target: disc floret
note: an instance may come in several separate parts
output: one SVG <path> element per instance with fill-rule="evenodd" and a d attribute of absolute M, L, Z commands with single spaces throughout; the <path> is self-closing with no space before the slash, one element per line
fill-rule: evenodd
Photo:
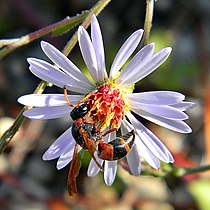
<path fill-rule="evenodd" d="M 98 125 L 98 131 L 102 132 L 104 130 L 109 126 L 114 129 L 118 129 L 119 128 L 124 117 L 126 112 L 127 106 L 124 99 L 124 95 L 126 94 L 126 91 L 121 88 L 116 84 L 112 82 L 106 82 L 106 83 L 98 87 L 96 92 L 92 94 L 91 95 L 88 102 L 90 107 L 90 110 L 88 116 L 92 118 L 96 125 Z"/>

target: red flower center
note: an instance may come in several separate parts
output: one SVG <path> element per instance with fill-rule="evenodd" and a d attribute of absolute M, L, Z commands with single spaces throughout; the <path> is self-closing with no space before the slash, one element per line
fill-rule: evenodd
<path fill-rule="evenodd" d="M 98 88 L 96 93 L 92 93 L 90 97 L 89 98 L 88 103 L 90 107 L 90 110 L 88 116 L 89 118 L 90 116 L 98 127 L 98 130 L 101 132 L 109 126 L 111 126 L 111 128 L 118 129 L 120 126 L 121 122 L 124 117 L 125 111 L 125 103 L 122 97 L 122 94 L 120 90 L 111 86 L 111 85 L 106 84 L 99 87 Z"/>

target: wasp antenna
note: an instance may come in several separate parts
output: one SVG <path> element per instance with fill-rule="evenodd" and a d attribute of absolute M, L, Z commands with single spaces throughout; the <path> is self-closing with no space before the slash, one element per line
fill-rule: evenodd
<path fill-rule="evenodd" d="M 93 93 L 88 93 L 90 94 L 87 94 L 84 98 L 79 101 L 79 103 L 81 103 L 87 100 L 92 94 Z"/>
<path fill-rule="evenodd" d="M 68 98 L 68 95 L 66 86 L 65 85 L 63 86 L 64 92 L 64 96 L 66 101 L 68 105 L 68 106 L 75 107 L 73 104 L 71 104 Z"/>

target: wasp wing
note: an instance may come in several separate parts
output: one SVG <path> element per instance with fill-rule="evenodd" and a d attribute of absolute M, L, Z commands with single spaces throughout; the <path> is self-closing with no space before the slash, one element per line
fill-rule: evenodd
<path fill-rule="evenodd" d="M 73 156 L 73 158 L 71 162 L 69 171 L 68 176 L 68 183 L 67 181 L 68 192 L 70 196 L 71 197 L 75 197 L 77 194 L 77 188 L 76 179 L 79 174 L 80 166 L 81 166 L 79 158 L 78 149 L 78 144 L 75 144 Z"/>

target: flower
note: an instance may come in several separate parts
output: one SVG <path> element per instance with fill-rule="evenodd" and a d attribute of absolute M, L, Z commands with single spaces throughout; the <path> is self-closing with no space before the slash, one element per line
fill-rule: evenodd
<path fill-rule="evenodd" d="M 140 157 L 144 158 L 150 166 L 156 169 L 160 167 L 160 160 L 166 163 L 173 163 L 174 159 L 169 151 L 160 140 L 133 115 L 134 113 L 147 120 L 171 130 L 183 133 L 190 133 L 191 129 L 183 120 L 189 119 L 187 114 L 183 112 L 195 107 L 193 103 L 184 101 L 185 96 L 180 93 L 171 91 L 153 91 L 137 93 L 133 93 L 134 84 L 147 76 L 160 66 L 168 57 L 172 51 L 170 47 L 154 52 L 155 43 L 148 44 L 144 47 L 133 57 L 125 68 L 122 68 L 137 47 L 143 34 L 143 29 L 135 31 L 126 41 L 122 46 L 115 57 L 108 76 L 106 69 L 103 43 L 101 31 L 96 17 L 93 15 L 91 22 L 91 39 L 86 30 L 80 25 L 78 32 L 78 39 L 81 52 L 86 65 L 95 83 L 90 82 L 88 78 L 63 54 L 57 49 L 49 43 L 42 41 L 41 44 L 42 49 L 47 56 L 55 65 L 49 64 L 48 62 L 34 58 L 28 58 L 29 68 L 32 73 L 38 77 L 61 88 L 65 85 L 66 88 L 77 93 L 77 95 L 68 95 L 68 98 L 71 103 L 76 104 L 88 94 L 90 94 L 87 100 L 90 106 L 90 111 L 88 114 L 98 126 L 98 130 L 102 132 L 111 127 L 113 129 L 120 129 L 122 134 L 124 134 L 133 129 L 135 130 L 135 141 L 130 153 L 126 156 L 131 173 L 136 176 L 140 175 L 141 171 L 141 161 Z M 51 119 L 69 115 L 72 109 L 67 103 L 63 94 L 31 94 L 20 97 L 18 100 L 21 104 L 34 107 L 24 112 L 25 116 L 33 120 L 44 119 Z M 50 160 L 58 158 L 57 165 L 57 170 L 65 167 L 72 159 L 75 142 L 71 133 L 71 127 L 57 139 L 43 155 L 43 160 Z M 115 179 L 117 168 L 117 161 L 105 161 L 98 158 L 96 153 L 95 156 L 99 163 L 104 165 L 104 180 L 107 185 L 111 185 Z M 89 176 L 95 176 L 100 170 L 92 158 L 87 172 Z M 107 142 L 116 137 L 116 131 L 105 137 L 105 141 Z"/>

